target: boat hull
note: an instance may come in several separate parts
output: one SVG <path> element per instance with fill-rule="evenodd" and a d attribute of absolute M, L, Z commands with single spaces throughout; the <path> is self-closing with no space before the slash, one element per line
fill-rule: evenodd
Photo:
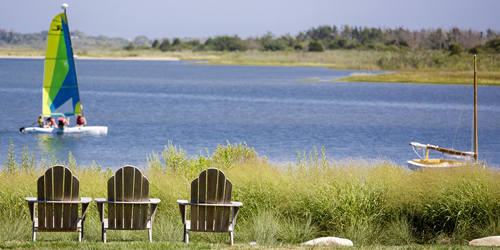
<path fill-rule="evenodd" d="M 28 127 L 24 128 L 21 132 L 27 134 L 33 133 L 42 134 L 93 134 L 97 135 L 102 134 L 107 134 L 108 130 L 108 126 L 86 126 L 82 127 L 67 127 L 63 129 L 55 128 L 48 128 L 32 127 Z"/>
<path fill-rule="evenodd" d="M 465 166 L 470 163 L 466 162 L 440 159 L 431 159 L 423 160 L 419 159 L 415 159 L 413 160 L 407 161 L 408 167 L 409 169 L 413 170 L 434 169 L 446 169 Z"/>

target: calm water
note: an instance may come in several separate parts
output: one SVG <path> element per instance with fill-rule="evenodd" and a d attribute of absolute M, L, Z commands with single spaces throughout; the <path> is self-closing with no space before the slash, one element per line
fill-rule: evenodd
<path fill-rule="evenodd" d="M 181 62 L 141 61 L 78 60 L 77 65 L 82 101 L 89 125 L 107 125 L 110 134 L 102 136 L 48 135 L 18 134 L 18 128 L 34 123 L 41 112 L 43 72 L 43 60 L 27 59 L 0 59 L 0 154 L 6 157 L 11 137 L 15 146 L 16 154 L 20 156 L 23 143 L 33 150 L 37 161 L 42 158 L 50 160 L 54 154 L 58 160 L 67 162 L 69 150 L 81 165 L 89 165 L 94 161 L 104 167 L 117 167 L 125 164 L 146 165 L 146 155 L 163 150 L 168 141 L 187 150 L 190 155 L 206 154 L 205 148 L 212 152 L 218 144 L 245 142 L 260 154 L 275 161 L 296 160 L 297 151 L 312 152 L 315 145 L 318 149 L 324 146 L 328 158 L 341 159 L 356 157 L 389 159 L 402 166 L 405 161 L 417 157 L 408 142 L 414 141 L 448 147 L 452 146 L 458 150 L 471 150 L 472 86 L 367 83 L 305 82 L 296 79 L 318 78 L 326 80 L 346 76 L 356 71 L 337 71 L 324 68 L 185 65 Z M 479 86 L 479 141 L 480 159 L 500 166 L 500 87 Z M 459 117 L 461 121 L 455 138 Z"/>

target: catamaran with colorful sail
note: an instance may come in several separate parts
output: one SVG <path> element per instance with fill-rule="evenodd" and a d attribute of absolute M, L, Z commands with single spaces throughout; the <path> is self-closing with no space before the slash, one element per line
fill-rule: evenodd
<path fill-rule="evenodd" d="M 47 49 L 45 59 L 45 63 L 43 87 L 43 96 L 42 113 L 43 117 L 51 117 L 70 116 L 83 115 L 78 85 L 75 62 L 66 13 L 67 4 L 63 4 L 64 12 L 56 16 L 52 21 L 48 34 Z M 21 133 L 56 133 L 60 134 L 73 133 L 107 134 L 108 126 L 85 126 L 83 127 L 46 128 L 36 127 L 28 127 L 19 129 Z"/>

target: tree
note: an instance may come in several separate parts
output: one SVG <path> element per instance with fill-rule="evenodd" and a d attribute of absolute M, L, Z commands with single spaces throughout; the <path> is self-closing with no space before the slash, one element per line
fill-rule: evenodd
<path fill-rule="evenodd" d="M 179 38 L 174 38 L 172 45 L 172 46 L 176 46 L 181 44 L 181 42 Z"/>
<path fill-rule="evenodd" d="M 130 50 L 129 51 L 134 49 L 135 48 L 132 42 L 128 42 L 130 43 L 126 46 L 124 46 L 125 51 L 126 50 Z"/>
<path fill-rule="evenodd" d="M 217 37 L 207 39 L 205 43 L 206 48 L 208 49 L 212 49 L 218 51 L 246 51 L 247 47 L 244 41 L 240 38 L 237 36 L 232 37 L 228 36 L 215 36 Z"/>
<path fill-rule="evenodd" d="M 449 46 L 448 50 L 450 51 L 450 55 L 460 55 L 460 54 L 463 50 L 463 49 L 459 44 L 455 43 L 451 43 Z"/>
<path fill-rule="evenodd" d="M 324 50 L 323 46 L 322 46 L 321 42 L 317 41 L 314 41 L 314 40 L 309 43 L 309 51 L 312 52 L 323 52 Z"/>
<path fill-rule="evenodd" d="M 159 47 L 161 51 L 166 51 L 170 50 L 171 46 L 169 39 L 164 39 L 160 45 Z"/>
<path fill-rule="evenodd" d="M 134 39 L 133 44 L 136 45 L 149 46 L 150 43 L 147 37 L 145 36 L 138 36 Z"/>
<path fill-rule="evenodd" d="M 157 48 L 159 46 L 159 42 L 158 39 L 155 39 L 152 44 L 152 48 Z"/>
<path fill-rule="evenodd" d="M 492 40 L 491 40 L 486 43 L 486 46 L 492 49 L 497 52 L 500 52 L 500 38 L 496 38 Z"/>

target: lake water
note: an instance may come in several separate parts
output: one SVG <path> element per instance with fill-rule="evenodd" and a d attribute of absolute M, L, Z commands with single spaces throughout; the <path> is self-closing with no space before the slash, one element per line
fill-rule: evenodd
<path fill-rule="evenodd" d="M 43 59 L 0 59 L 0 154 L 5 157 L 9 148 L 9 138 L 13 140 L 17 157 L 21 156 L 22 145 L 27 145 L 34 153 L 36 162 L 43 158 L 52 161 L 53 154 L 58 160 L 67 162 L 70 150 L 79 164 L 88 166 L 94 161 L 102 166 L 115 168 L 127 164 L 145 166 L 148 153 L 163 151 L 169 140 L 186 150 L 190 156 L 215 150 L 218 143 L 224 145 L 245 142 L 262 156 L 266 156 L 273 161 L 297 161 L 297 151 L 313 152 L 313 146 L 325 148 L 327 158 L 338 160 L 349 158 L 384 158 L 404 166 L 406 160 L 418 158 L 408 144 L 412 141 L 471 151 L 472 101 L 473 86 L 369 83 L 353 83 L 322 81 L 297 81 L 297 79 L 318 79 L 328 80 L 346 76 L 362 71 L 347 71 L 310 67 L 277 67 L 189 65 L 185 62 L 153 61 L 79 60 L 77 66 L 81 97 L 88 125 L 104 125 L 109 127 L 109 134 L 100 136 L 82 135 L 53 135 L 19 134 L 18 129 L 36 121 L 41 111 L 43 72 Z M 480 159 L 494 165 L 500 165 L 500 87 L 478 86 L 479 150 Z"/>

